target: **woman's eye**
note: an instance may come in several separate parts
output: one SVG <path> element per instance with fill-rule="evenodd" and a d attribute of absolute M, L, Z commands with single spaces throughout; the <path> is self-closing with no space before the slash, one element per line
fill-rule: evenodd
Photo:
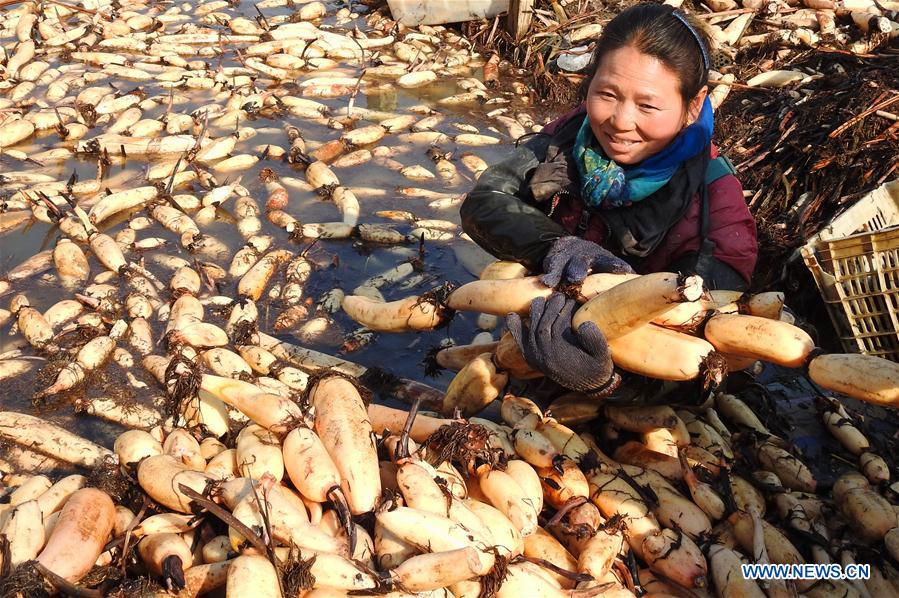
<path fill-rule="evenodd" d="M 610 92 L 606 91 L 601 91 L 597 94 L 601 97 L 607 99 L 614 99 L 614 95 Z"/>
<path fill-rule="evenodd" d="M 645 110 L 649 111 L 653 111 L 658 109 L 656 106 L 647 104 L 641 104 L 640 107 Z"/>

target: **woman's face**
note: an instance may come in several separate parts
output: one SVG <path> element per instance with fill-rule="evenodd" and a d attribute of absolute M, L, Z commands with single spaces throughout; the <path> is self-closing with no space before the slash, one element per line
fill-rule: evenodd
<path fill-rule="evenodd" d="M 631 165 L 638 163 L 660 151 L 671 142 L 688 122 L 692 122 L 697 118 L 707 91 L 706 87 L 685 107 L 680 90 L 680 82 L 677 74 L 656 58 L 643 53 L 632 46 L 626 46 L 605 54 L 589 86 L 586 108 L 592 131 L 607 156 L 619 164 Z"/>

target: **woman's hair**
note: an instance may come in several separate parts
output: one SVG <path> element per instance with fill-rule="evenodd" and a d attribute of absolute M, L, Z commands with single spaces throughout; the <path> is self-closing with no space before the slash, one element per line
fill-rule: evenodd
<path fill-rule="evenodd" d="M 708 83 L 708 55 L 709 39 L 702 26 L 682 13 L 675 15 L 672 6 L 648 3 L 642 3 L 630 7 L 615 16 L 604 28 L 598 41 L 579 96 L 584 100 L 589 85 L 605 54 L 621 48 L 631 46 L 643 53 L 656 58 L 678 76 L 682 98 L 686 104 Z M 690 23 L 689 28 L 683 21 Z"/>

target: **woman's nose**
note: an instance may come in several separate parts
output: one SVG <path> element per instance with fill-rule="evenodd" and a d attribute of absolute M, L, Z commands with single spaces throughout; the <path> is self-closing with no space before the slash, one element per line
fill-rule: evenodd
<path fill-rule="evenodd" d="M 635 120 L 635 111 L 633 105 L 627 102 L 618 102 L 612 115 L 612 124 L 618 131 L 627 131 L 634 128 Z"/>

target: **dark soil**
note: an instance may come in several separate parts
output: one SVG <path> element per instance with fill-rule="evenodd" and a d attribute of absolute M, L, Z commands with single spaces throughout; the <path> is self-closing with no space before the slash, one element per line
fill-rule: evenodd
<path fill-rule="evenodd" d="M 777 287 L 783 274 L 782 264 L 799 245 L 864 194 L 895 176 L 899 161 L 899 131 L 892 121 L 873 114 L 838 132 L 839 126 L 895 94 L 899 84 L 896 55 L 865 59 L 840 54 L 809 50 L 776 67 L 810 69 L 823 73 L 824 77 L 803 88 L 780 90 L 776 92 L 735 91 L 720 109 L 717 120 L 719 145 L 737 166 L 744 188 L 752 192 L 749 204 L 758 224 L 761 255 L 757 272 L 759 287 Z M 765 60 L 764 56 L 747 56 L 746 60 Z"/>

